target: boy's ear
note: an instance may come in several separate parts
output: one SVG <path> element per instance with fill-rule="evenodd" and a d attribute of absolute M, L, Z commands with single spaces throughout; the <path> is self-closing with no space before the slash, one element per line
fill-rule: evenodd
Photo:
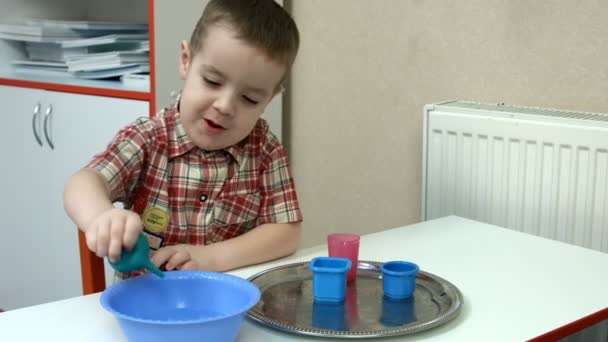
<path fill-rule="evenodd" d="M 180 66 L 179 68 L 181 80 L 185 80 L 187 73 L 191 63 L 191 53 L 190 49 L 189 44 L 186 40 L 182 40 L 180 44 Z"/>

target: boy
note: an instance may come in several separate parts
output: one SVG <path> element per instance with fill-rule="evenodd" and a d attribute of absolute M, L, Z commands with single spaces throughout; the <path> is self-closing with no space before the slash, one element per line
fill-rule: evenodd
<path fill-rule="evenodd" d="M 69 216 L 85 234 L 88 248 L 98 256 L 117 261 L 123 249 L 131 250 L 143 230 L 151 244 L 153 263 L 168 270 L 193 269 L 220 272 L 285 256 L 294 252 L 299 242 L 302 217 L 294 185 L 284 149 L 260 116 L 275 94 L 280 92 L 288 70 L 294 61 L 299 43 L 298 30 L 291 17 L 275 1 L 212 0 L 205 9 L 192 34 L 190 42 L 181 41 L 180 74 L 185 83 L 177 103 L 151 119 L 143 118 L 121 130 L 107 148 L 68 180 L 64 194 L 64 205 Z M 116 201 L 124 202 L 125 209 L 116 208 L 111 204 Z M 134 275 L 118 275 L 122 278 Z"/>

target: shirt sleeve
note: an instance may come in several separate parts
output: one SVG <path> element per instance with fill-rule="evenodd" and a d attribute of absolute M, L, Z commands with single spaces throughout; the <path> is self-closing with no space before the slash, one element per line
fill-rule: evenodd
<path fill-rule="evenodd" d="M 291 172 L 285 150 L 279 143 L 270 153 L 268 167 L 262 172 L 262 196 L 260 214 L 258 221 L 259 224 L 272 223 L 288 223 L 299 222 L 303 220 L 294 181 Z"/>
<path fill-rule="evenodd" d="M 94 169 L 101 173 L 109 184 L 111 200 L 125 202 L 129 201 L 128 195 L 132 192 L 136 184 L 142 169 L 150 134 L 152 129 L 148 118 L 143 118 L 119 131 L 104 151 L 94 156 L 93 159 L 84 167 Z"/>

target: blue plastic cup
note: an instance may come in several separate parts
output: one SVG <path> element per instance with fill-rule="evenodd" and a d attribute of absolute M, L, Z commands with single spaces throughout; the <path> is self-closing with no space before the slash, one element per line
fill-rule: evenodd
<path fill-rule="evenodd" d="M 346 276 L 352 264 L 349 259 L 338 257 L 316 257 L 311 260 L 309 267 L 313 274 L 313 293 L 315 302 L 328 302 L 339 303 L 344 301 L 346 289 Z"/>
<path fill-rule="evenodd" d="M 383 290 L 386 297 L 393 299 L 404 299 L 412 296 L 416 288 L 416 275 L 419 270 L 418 265 L 405 261 L 387 261 L 381 267 L 383 282 Z"/>

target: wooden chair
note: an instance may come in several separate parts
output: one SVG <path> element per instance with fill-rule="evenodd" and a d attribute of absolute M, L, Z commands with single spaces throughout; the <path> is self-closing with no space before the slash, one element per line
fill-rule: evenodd
<path fill-rule="evenodd" d="M 81 267 L 83 294 L 86 295 L 103 291 L 105 288 L 105 278 L 104 263 L 103 259 L 98 257 L 87 248 L 85 237 L 81 230 L 79 233 L 79 246 Z"/>

